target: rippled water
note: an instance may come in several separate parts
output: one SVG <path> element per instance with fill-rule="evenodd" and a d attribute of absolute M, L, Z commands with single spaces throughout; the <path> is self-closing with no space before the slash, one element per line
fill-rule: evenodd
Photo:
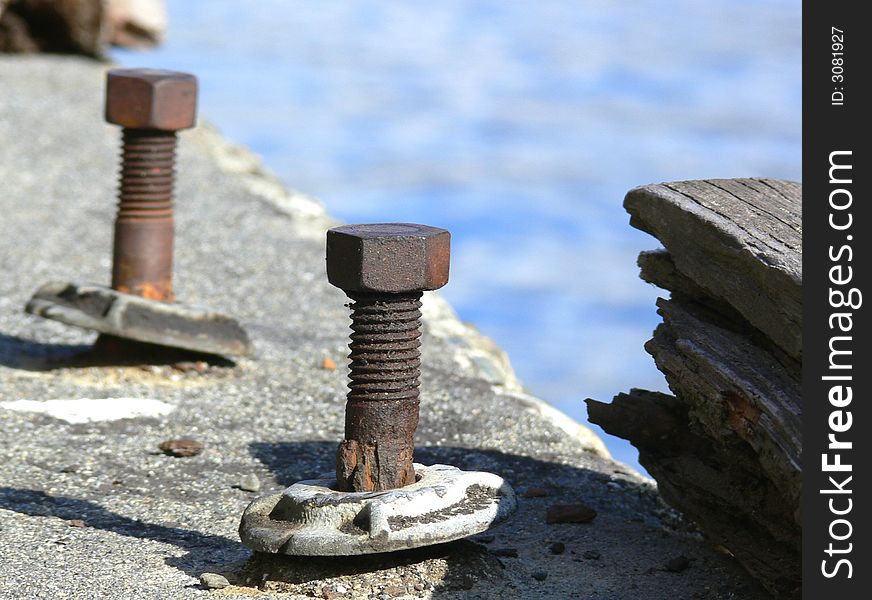
<path fill-rule="evenodd" d="M 507 349 L 521 378 L 535 392 L 574 417 L 584 421 L 583 397 L 607 398 L 632 386 L 666 390 L 665 382 L 642 347 L 658 321 L 653 304 L 659 291 L 637 280 L 636 254 L 657 242 L 629 227 L 621 203 L 624 193 L 635 185 L 674 179 L 743 176 L 800 178 L 800 10 L 798 2 L 783 0 L 740 1 L 473 0 L 285 1 L 170 0 L 172 31 L 164 48 L 148 53 L 117 52 L 121 63 L 194 71 L 201 78 L 201 111 L 230 138 L 251 147 L 291 186 L 321 198 L 333 214 L 347 221 L 413 221 L 446 227 L 453 232 L 452 279 L 444 293 L 462 315 Z M 636 452 L 622 440 L 606 438 L 616 458 L 636 465 Z"/>

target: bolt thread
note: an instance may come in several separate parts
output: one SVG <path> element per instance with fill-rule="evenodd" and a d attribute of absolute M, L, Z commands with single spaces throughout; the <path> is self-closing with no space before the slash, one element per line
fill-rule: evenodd
<path fill-rule="evenodd" d="M 124 128 L 119 189 L 118 219 L 161 220 L 172 217 L 173 207 L 174 168 L 176 144 L 176 133 L 169 131 L 145 130 Z"/>
<path fill-rule="evenodd" d="M 173 224 L 173 196 L 176 137 L 174 132 L 124 128 L 117 213 L 113 251 L 112 287 L 116 290 L 150 299 L 169 302 L 173 300 L 172 284 Z"/>
<path fill-rule="evenodd" d="M 416 400 L 419 394 L 421 293 L 401 294 L 369 294 L 349 293 L 352 320 L 350 350 L 349 400 Z"/>

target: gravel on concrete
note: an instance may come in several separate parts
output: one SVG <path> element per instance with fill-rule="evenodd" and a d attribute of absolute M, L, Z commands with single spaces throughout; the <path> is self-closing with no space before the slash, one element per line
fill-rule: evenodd
<path fill-rule="evenodd" d="M 439 295 L 426 294 L 421 409 L 415 460 L 499 473 L 517 489 L 547 489 L 547 494 L 520 498 L 518 514 L 485 537 L 402 553 L 349 558 L 300 559 L 253 554 L 238 541 L 239 518 L 253 496 L 238 484 L 252 474 L 262 483 L 260 494 L 276 493 L 293 482 L 330 472 L 342 433 L 349 317 L 344 295 L 325 281 L 325 230 L 335 223 L 316 200 L 285 189 L 245 150 L 232 146 L 205 124 L 181 135 L 178 179 L 175 290 L 180 300 L 236 316 L 251 335 L 257 354 L 241 360 L 124 367 L 76 364 L 74 356 L 94 340 L 95 334 L 25 314 L 22 308 L 35 289 L 52 279 L 108 283 L 119 131 L 101 121 L 105 65 L 73 57 L 0 57 L 0 384 L 0 598 L 144 599 L 229 598 L 380 598 L 384 597 L 654 599 L 764 597 L 729 557 L 719 553 L 662 504 L 651 482 L 610 459 L 597 436 L 523 390 L 500 348 L 457 319 Z M 579 503 L 597 511 L 593 522 L 545 524 L 549 506 Z M 202 453 L 182 458 L 165 455 L 157 445 L 171 439 L 194 439 L 204 444 Z M 207 592 L 198 583 L 203 572 L 227 577 L 230 586 Z M 113 399 L 123 405 L 109 416 L 88 408 L 89 400 Z M 692 567 L 680 573 L 663 569 L 665 558 L 687 556 Z M 43 411 L 37 406 L 52 399 L 76 402 L 74 414 L 57 407 Z M 517 558 L 496 556 L 489 548 L 517 548 Z M 150 403 L 167 409 L 146 411 L 140 404 Z M 556 554 L 549 550 L 559 541 L 566 551 Z"/>

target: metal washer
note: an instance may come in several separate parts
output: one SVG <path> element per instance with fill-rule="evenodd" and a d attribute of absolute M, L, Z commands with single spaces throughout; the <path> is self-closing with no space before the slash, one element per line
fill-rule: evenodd
<path fill-rule="evenodd" d="M 449 465 L 424 466 L 416 463 L 414 467 L 418 481 L 402 488 L 381 492 L 337 492 L 335 477 L 296 482 L 280 494 L 259 497 L 244 511 L 239 531 L 243 543 L 253 550 L 270 553 L 313 556 L 350 555 L 389 552 L 453 541 L 484 531 L 505 520 L 517 507 L 516 497 L 510 485 L 500 476 L 483 472 L 464 471 Z"/>
<path fill-rule="evenodd" d="M 246 332 L 233 318 L 199 306 L 158 301 L 120 292 L 101 285 L 56 281 L 44 285 L 36 292 L 25 307 L 25 312 L 63 323 L 131 340 L 210 354 L 243 356 L 252 354 L 253 348 Z"/>

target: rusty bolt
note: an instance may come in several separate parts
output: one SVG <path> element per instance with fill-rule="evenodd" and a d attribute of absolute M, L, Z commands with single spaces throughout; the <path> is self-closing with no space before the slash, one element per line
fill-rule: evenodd
<path fill-rule="evenodd" d="M 447 283 L 449 272 L 450 234 L 446 230 L 417 224 L 389 223 L 336 227 L 327 232 L 327 272 L 330 283 L 344 290 L 351 300 L 350 380 L 346 406 L 345 437 L 337 452 L 337 482 L 342 491 L 382 491 L 405 486 L 416 481 L 413 467 L 414 433 L 418 423 L 420 359 L 420 300 L 423 291 L 438 289 Z"/>
<path fill-rule="evenodd" d="M 173 207 L 174 169 L 177 130 L 193 127 L 196 121 L 197 79 L 191 74 L 149 69 L 117 69 L 108 71 L 105 114 L 107 122 L 123 126 L 123 134 L 119 198 L 114 237 L 112 287 L 119 291 L 161 301 L 173 301 L 172 280 L 173 241 L 174 234 Z"/>

